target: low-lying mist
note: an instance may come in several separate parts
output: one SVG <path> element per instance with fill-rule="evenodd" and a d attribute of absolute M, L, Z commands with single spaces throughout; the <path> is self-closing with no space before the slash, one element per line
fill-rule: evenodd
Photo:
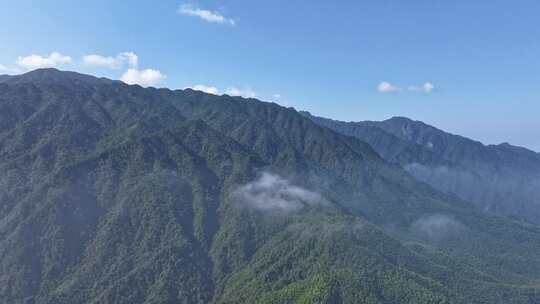
<path fill-rule="evenodd" d="M 425 216 L 415 221 L 411 226 L 412 232 L 418 236 L 434 240 L 442 239 L 460 233 L 466 229 L 466 226 L 457 220 L 452 217 L 446 215 L 436 214 Z"/>
<path fill-rule="evenodd" d="M 233 193 L 233 197 L 241 206 L 263 211 L 277 211 L 289 213 L 298 211 L 307 206 L 324 205 L 330 204 L 322 195 L 316 192 L 308 190 L 294 184 L 288 180 L 274 173 L 264 172 L 255 180 L 239 187 Z"/>

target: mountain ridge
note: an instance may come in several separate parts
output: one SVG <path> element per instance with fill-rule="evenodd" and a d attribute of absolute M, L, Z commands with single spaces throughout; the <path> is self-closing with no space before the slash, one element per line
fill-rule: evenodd
<path fill-rule="evenodd" d="M 402 166 L 419 180 L 426 182 L 439 190 L 450 192 L 475 203 L 479 208 L 491 210 L 501 214 L 519 217 L 537 222 L 540 220 L 538 206 L 540 202 L 540 192 L 535 190 L 540 183 L 540 154 L 525 148 L 513 146 L 509 144 L 486 145 L 462 136 L 450 134 L 424 123 L 404 118 L 391 119 L 380 122 L 371 121 L 346 123 L 312 116 L 307 112 L 303 112 L 304 115 L 323 125 L 348 135 L 354 136 L 368 142 L 386 159 Z M 471 188 L 471 184 L 476 185 L 477 189 Z"/>
<path fill-rule="evenodd" d="M 358 303 L 389 304 L 404 301 L 415 303 L 534 303 L 539 300 L 536 284 L 540 281 L 540 227 L 472 210 L 466 202 L 418 182 L 398 166 L 385 160 L 367 143 L 318 125 L 293 109 L 252 99 L 211 95 L 195 91 L 145 88 L 60 72 L 40 71 L 41 76 L 0 84 L 0 146 L 0 283 L 0 303 Z"/>

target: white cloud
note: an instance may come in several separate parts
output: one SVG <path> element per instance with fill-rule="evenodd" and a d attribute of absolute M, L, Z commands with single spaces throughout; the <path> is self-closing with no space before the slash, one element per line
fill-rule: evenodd
<path fill-rule="evenodd" d="M 201 85 L 196 85 L 192 87 L 188 87 L 190 88 L 197 91 L 201 91 L 206 93 L 215 95 L 219 95 L 219 89 L 213 86 L 209 86 L 200 84 Z"/>
<path fill-rule="evenodd" d="M 391 84 L 391 83 L 384 81 L 377 86 L 377 90 L 382 93 L 394 92 L 398 92 L 403 90 L 401 88 Z"/>
<path fill-rule="evenodd" d="M 249 88 L 241 89 L 234 87 L 229 87 L 225 92 L 225 94 L 232 96 L 240 96 L 246 98 L 254 98 L 258 95 L 253 90 Z"/>
<path fill-rule="evenodd" d="M 408 89 L 409 91 L 416 92 L 421 92 L 428 93 L 432 92 L 435 88 L 435 87 L 432 83 L 428 82 L 427 82 L 420 86 L 409 86 Z"/>
<path fill-rule="evenodd" d="M 117 56 L 123 60 L 127 60 L 129 65 L 132 67 L 134 67 L 138 66 L 138 62 L 139 58 L 138 57 L 135 53 L 131 52 L 122 52 Z"/>
<path fill-rule="evenodd" d="M 14 67 L 8 67 L 1 64 L 0 65 L 0 74 L 17 74 L 21 72 L 22 71 L 18 68 Z"/>
<path fill-rule="evenodd" d="M 221 14 L 219 12 L 201 9 L 191 4 L 183 4 L 178 8 L 177 12 L 180 14 L 190 16 L 197 17 L 205 21 L 212 23 L 235 25 L 235 20 L 231 19 L 225 17 Z"/>
<path fill-rule="evenodd" d="M 413 232 L 428 238 L 433 239 L 438 239 L 451 236 L 461 232 L 467 227 L 452 217 L 445 215 L 435 214 L 427 216 L 423 217 L 414 222 L 411 227 Z"/>
<path fill-rule="evenodd" d="M 287 98 L 281 94 L 275 93 L 269 98 L 270 100 L 271 101 L 285 107 L 291 107 L 293 106 Z"/>
<path fill-rule="evenodd" d="M 222 91 L 218 88 L 214 86 L 206 85 L 199 84 L 191 87 L 185 87 L 195 90 L 204 92 L 209 94 L 218 95 L 224 94 L 232 96 L 238 96 L 246 98 L 254 98 L 257 96 L 256 92 L 249 88 L 239 89 L 241 88 L 233 87 L 228 87 L 222 94 Z"/>
<path fill-rule="evenodd" d="M 129 68 L 121 77 L 122 81 L 128 84 L 137 84 L 143 86 L 143 87 L 152 86 L 158 83 L 166 78 L 160 71 L 152 69 L 139 70 L 134 68 Z"/>
<path fill-rule="evenodd" d="M 115 68 L 120 68 L 122 62 L 117 59 L 118 58 L 110 57 L 106 57 L 99 55 L 92 54 L 90 55 L 85 55 L 83 58 L 83 63 L 88 66 L 105 67 L 112 68 L 117 69 Z"/>
<path fill-rule="evenodd" d="M 120 78 L 122 81 L 128 84 L 137 84 L 146 87 L 155 85 L 167 77 L 158 70 L 152 69 L 143 69 L 141 70 L 137 68 L 139 63 L 139 57 L 134 52 L 123 52 L 118 54 L 114 57 L 110 56 L 104 56 L 96 54 L 85 55 L 83 58 L 83 65 L 95 67 L 103 67 L 113 69 L 120 69 L 127 65 L 129 68 L 124 72 Z"/>
<path fill-rule="evenodd" d="M 401 92 L 405 90 L 402 87 L 394 85 L 388 82 L 384 81 L 377 86 L 377 90 L 382 93 Z M 422 85 L 419 86 L 413 85 L 407 87 L 406 91 L 412 92 L 416 92 L 431 93 L 435 88 L 435 87 L 432 83 L 428 82 L 427 82 Z"/>
<path fill-rule="evenodd" d="M 264 173 L 256 180 L 240 187 L 233 192 L 233 198 L 242 206 L 264 211 L 270 211 L 293 212 L 298 211 L 307 206 L 326 205 L 330 203 L 319 194 L 294 185 L 287 180 L 275 174 L 269 173 Z"/>
<path fill-rule="evenodd" d="M 105 67 L 113 69 L 119 69 L 127 62 L 130 67 L 136 67 L 138 64 L 138 57 L 135 53 L 131 52 L 124 52 L 119 54 L 115 57 L 108 57 L 96 54 L 86 55 L 83 58 L 83 63 L 88 66 L 99 67 Z"/>
<path fill-rule="evenodd" d="M 28 70 L 31 70 L 41 68 L 51 68 L 56 67 L 63 64 L 67 64 L 72 62 L 72 58 L 64 55 L 58 52 L 53 52 L 47 56 L 35 55 L 35 54 L 24 57 L 18 57 L 17 61 L 17 65 L 18 65 Z"/>

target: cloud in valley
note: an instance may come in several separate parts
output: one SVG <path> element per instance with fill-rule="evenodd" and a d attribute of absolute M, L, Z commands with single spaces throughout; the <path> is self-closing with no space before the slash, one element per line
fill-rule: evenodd
<path fill-rule="evenodd" d="M 233 198 L 243 206 L 263 211 L 276 211 L 289 213 L 298 211 L 307 206 L 323 205 L 327 205 L 328 201 L 318 193 L 311 191 L 295 185 L 278 175 L 270 173 L 263 173 L 258 179 L 242 186 L 233 192 Z"/>
<path fill-rule="evenodd" d="M 417 220 L 413 223 L 411 227 L 413 232 L 427 238 L 432 239 L 439 239 L 447 237 L 453 235 L 462 231 L 466 228 L 463 224 L 452 217 L 444 215 L 438 214 L 432 214 L 434 215 L 425 216 Z"/>

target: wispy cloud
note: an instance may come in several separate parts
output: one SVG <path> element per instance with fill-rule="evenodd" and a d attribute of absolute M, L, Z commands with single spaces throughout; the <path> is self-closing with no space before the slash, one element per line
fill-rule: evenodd
<path fill-rule="evenodd" d="M 192 4 L 183 4 L 178 8 L 177 13 L 188 16 L 197 17 L 207 22 L 213 23 L 224 24 L 228 24 L 234 26 L 236 23 L 234 19 L 227 18 L 217 11 L 213 11 L 199 8 Z"/>
<path fill-rule="evenodd" d="M 21 73 L 21 70 L 19 68 L 15 67 L 8 67 L 1 64 L 0 65 L 0 74 L 16 74 Z"/>
<path fill-rule="evenodd" d="M 209 86 L 200 84 L 190 87 L 186 87 L 197 91 L 199 91 L 204 92 L 210 94 L 217 95 L 221 94 L 219 93 L 219 89 L 214 86 Z"/>
<path fill-rule="evenodd" d="M 195 90 L 204 92 L 210 94 L 216 95 L 220 95 L 224 94 L 232 96 L 238 96 L 246 98 L 257 98 L 257 93 L 253 90 L 251 88 L 247 88 L 229 87 L 223 92 L 215 86 L 199 84 L 191 87 L 185 87 Z"/>
<path fill-rule="evenodd" d="M 118 55 L 118 56 L 124 60 L 127 60 L 128 64 L 133 67 L 137 67 L 139 58 L 135 53 L 131 52 L 124 52 Z"/>
<path fill-rule="evenodd" d="M 410 86 L 406 89 L 408 89 L 408 91 L 417 92 L 421 92 L 428 93 L 432 92 L 435 88 L 435 87 L 432 83 L 428 82 L 427 82 L 420 86 Z"/>
<path fill-rule="evenodd" d="M 382 93 L 394 92 L 398 92 L 403 90 L 399 87 L 395 86 L 388 82 L 384 81 L 377 86 L 377 90 Z"/>
<path fill-rule="evenodd" d="M 122 81 L 128 84 L 136 84 L 140 85 L 144 87 L 152 86 L 160 82 L 166 78 L 166 76 L 162 74 L 159 70 L 149 69 L 139 70 L 135 68 L 129 68 L 121 77 Z"/>
<path fill-rule="evenodd" d="M 412 85 L 408 86 L 405 88 L 390 83 L 386 81 L 382 81 L 384 82 L 379 83 L 376 90 L 382 93 L 391 93 L 408 91 L 409 92 L 413 92 L 430 93 L 434 91 L 435 87 L 431 82 L 427 82 L 421 85 Z"/>
<path fill-rule="evenodd" d="M 58 52 L 52 52 L 51 54 L 43 56 L 34 54 L 27 56 L 22 57 L 18 57 L 17 61 L 17 65 L 28 70 L 31 70 L 41 68 L 50 68 L 57 67 L 64 64 L 68 64 L 72 62 L 72 58 L 64 55 Z"/>
<path fill-rule="evenodd" d="M 448 237 L 460 233 L 467 227 L 457 220 L 450 216 L 438 214 L 433 214 L 421 218 L 417 220 L 413 223 L 411 227 L 413 232 L 421 236 L 426 237 L 430 239 L 439 239 Z"/>
<path fill-rule="evenodd" d="M 163 80 L 167 77 L 157 69 L 138 69 L 139 59 L 138 55 L 133 52 L 122 52 L 115 56 L 105 56 L 96 54 L 92 54 L 83 56 L 83 63 L 85 66 L 96 67 L 103 67 L 113 69 L 119 69 L 127 65 L 129 67 L 119 79 L 128 84 L 137 84 L 146 87 L 155 85 Z"/>
<path fill-rule="evenodd" d="M 133 52 L 122 52 L 114 57 L 95 54 L 86 55 L 82 57 L 82 62 L 85 66 L 104 67 L 114 69 L 119 69 L 126 66 L 130 67 L 121 75 L 120 80 L 128 84 L 137 84 L 144 87 L 153 86 L 167 78 L 161 71 L 154 69 L 138 69 L 139 59 L 138 55 Z M 0 64 L 0 73 L 15 74 L 39 68 L 45 68 L 58 67 L 62 65 L 72 63 L 72 57 L 57 52 L 53 52 L 48 55 L 38 55 L 34 54 L 27 56 L 21 56 L 17 58 L 16 65 L 22 68 L 14 67 L 8 67 Z M 74 68 L 80 67 L 79 65 Z"/>
<path fill-rule="evenodd" d="M 242 206 L 263 211 L 276 211 L 289 213 L 298 211 L 308 206 L 325 205 L 330 204 L 327 200 L 319 194 L 295 185 L 278 175 L 265 172 L 259 178 L 252 182 L 239 187 L 233 194 L 233 198 Z"/>
<path fill-rule="evenodd" d="M 249 88 L 242 88 L 244 89 L 233 87 L 229 87 L 225 92 L 225 94 L 232 96 L 240 96 L 246 98 L 253 98 L 257 97 L 257 96 L 256 92 Z"/>
<path fill-rule="evenodd" d="M 135 53 L 131 52 L 124 52 L 119 54 L 115 57 L 108 56 L 104 56 L 96 54 L 85 55 L 83 58 L 83 62 L 86 66 L 99 67 L 104 67 L 112 69 L 118 69 L 122 67 L 126 63 L 131 67 L 136 67 L 138 64 L 138 57 Z"/>

